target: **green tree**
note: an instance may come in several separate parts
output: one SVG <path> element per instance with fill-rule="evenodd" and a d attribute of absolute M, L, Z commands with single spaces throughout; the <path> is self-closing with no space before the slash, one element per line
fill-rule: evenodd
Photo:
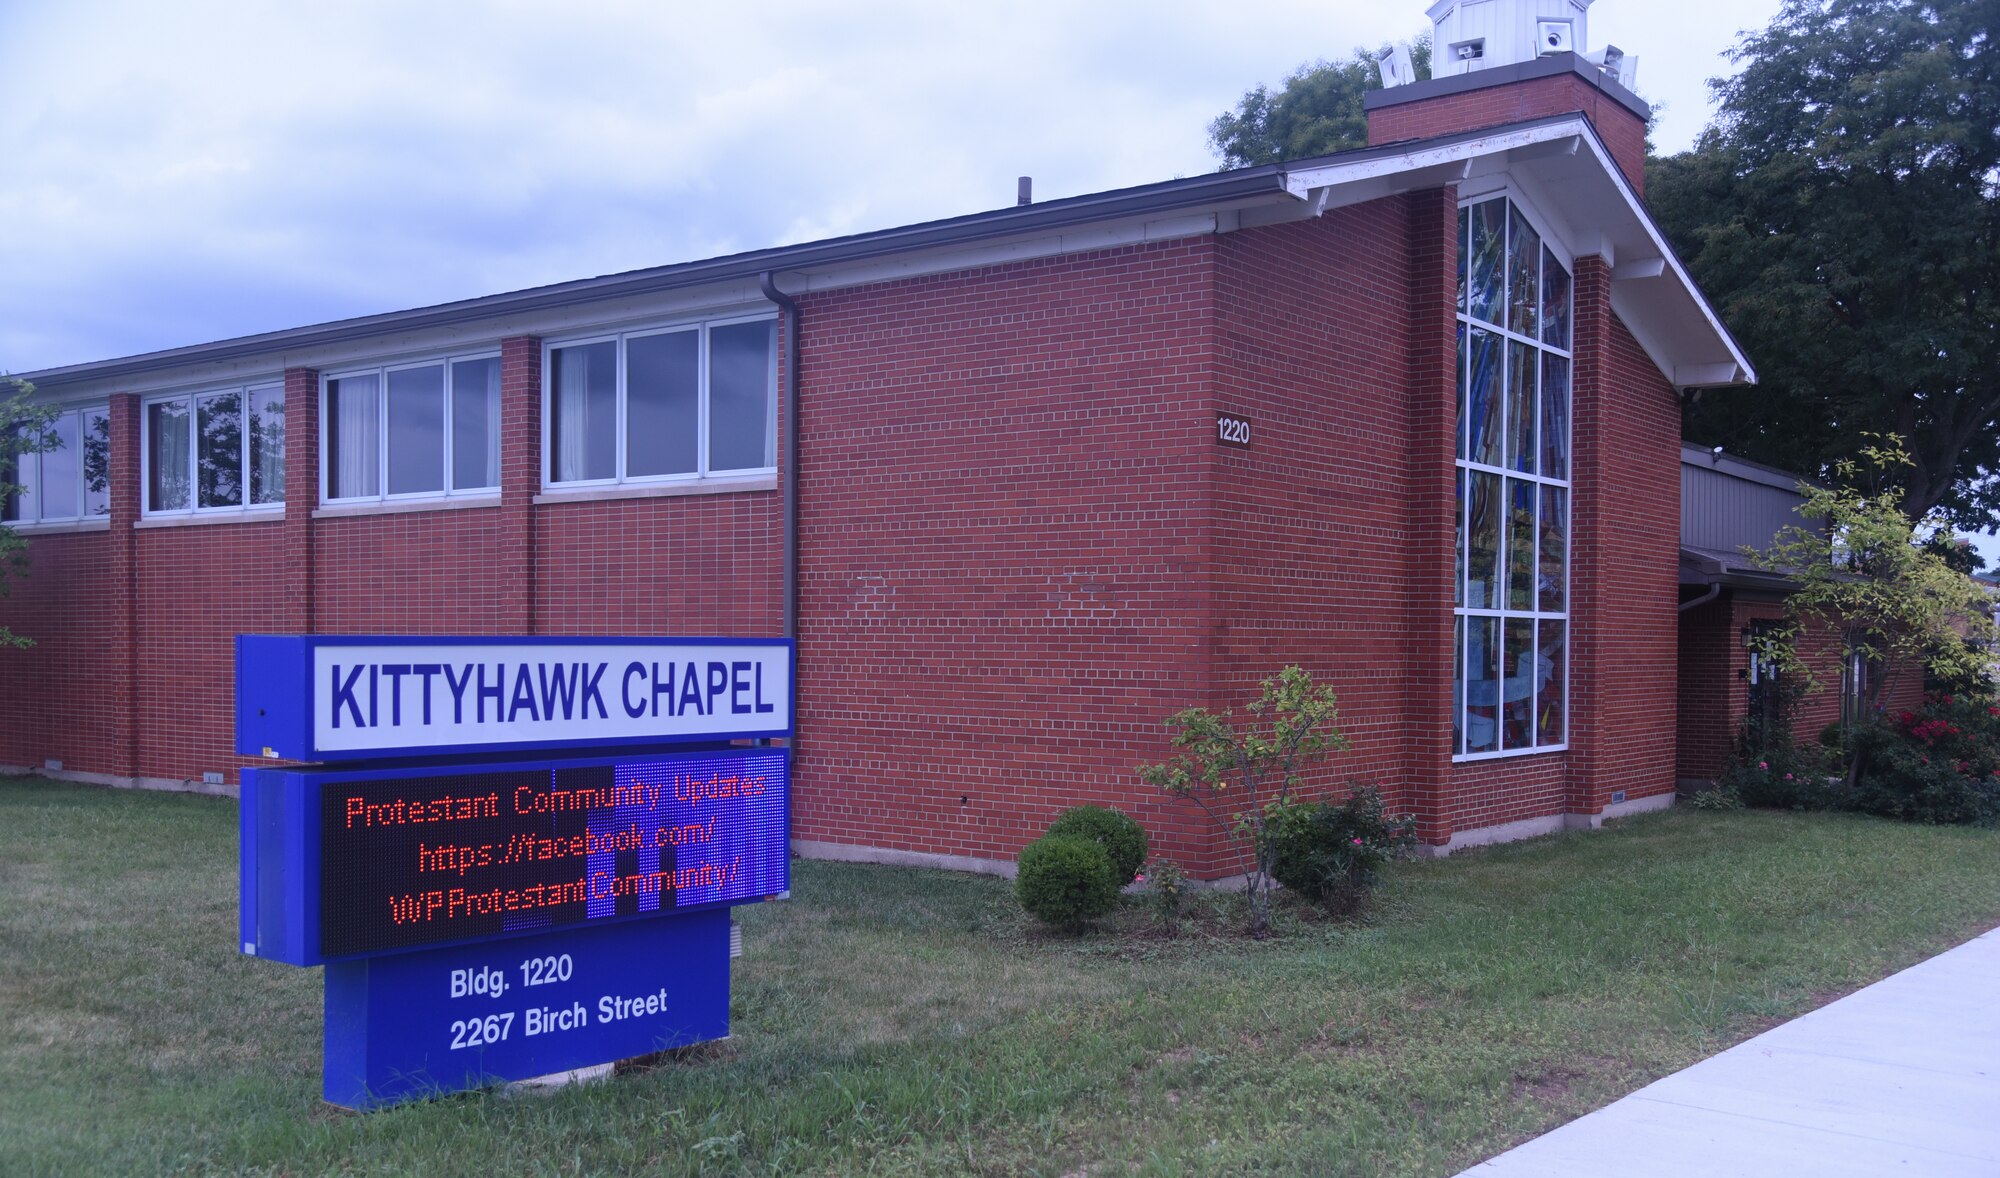
<path fill-rule="evenodd" d="M 1248 844 L 1252 862 L 1247 888 L 1253 935 L 1261 939 L 1269 932 L 1269 903 L 1275 847 L 1269 817 L 1294 802 L 1302 771 L 1314 759 L 1349 745 L 1337 727 L 1337 700 L 1331 687 L 1315 686 L 1309 673 L 1297 666 L 1287 666 L 1277 675 L 1262 681 L 1260 696 L 1245 707 L 1249 714 L 1242 731 L 1229 711 L 1218 714 L 1203 708 L 1184 709 L 1167 720 L 1176 755 L 1165 763 L 1138 767 L 1141 779 L 1173 795 L 1191 798 L 1213 813 L 1219 808 L 1233 809 L 1236 835 Z"/>
<path fill-rule="evenodd" d="M 46 430 L 54 416 L 53 409 L 32 402 L 33 386 L 0 375 L 0 501 L 10 505 L 24 489 L 18 481 L 20 455 L 45 449 L 52 441 Z M 0 522 L 0 597 L 9 593 L 11 580 L 24 574 L 27 567 L 26 541 L 13 529 Z M 14 634 L 4 626 L 0 626 L 0 647 L 23 648 L 32 645 L 32 640 Z M 0 514 L 0 520 L 14 513 L 9 511 Z"/>
<path fill-rule="evenodd" d="M 1648 174 L 1649 201 L 1675 245 L 1758 366 L 1764 387 L 1755 392 L 1717 392 L 1695 399 L 1686 413 L 1685 436 L 1808 474 L 1831 477 L 1845 458 L 1853 470 L 1866 434 L 1894 434 L 1908 441 L 1910 465 L 1899 477 L 1904 515 L 1919 520 L 1938 508 L 1962 530 L 1993 530 L 2000 498 L 2000 277 L 2000 1 L 1788 0 L 1768 30 L 1745 37 L 1731 56 L 1744 66 L 1736 77 L 1711 82 L 1721 113 L 1691 152 L 1653 161 Z"/>
<path fill-rule="evenodd" d="M 1210 144 L 1228 169 L 1311 157 L 1367 145 L 1367 130 L 1363 94 L 1381 87 L 1376 53 L 1357 47 L 1349 59 L 1337 62 L 1320 61 L 1303 65 L 1286 78 L 1277 94 L 1260 84 L 1245 94 L 1234 111 L 1220 114 L 1209 126 Z M 1423 34 L 1409 43 L 1418 79 L 1430 77 L 1430 39 Z"/>
<path fill-rule="evenodd" d="M 1764 567 L 1785 573 L 1798 586 L 1787 600 L 1787 621 L 1760 644 L 1782 673 L 1812 692 L 1821 689 L 1810 663 L 1797 654 L 1803 635 L 1825 627 L 1838 634 L 1843 663 L 1858 657 L 1867 663 L 1862 702 L 1864 714 L 1873 715 L 1901 676 L 1916 670 L 1946 681 L 1974 677 L 1989 669 L 1995 630 L 1985 589 L 1954 564 L 1941 546 L 1928 542 L 1943 520 L 1913 521 L 1899 506 L 1905 495 L 1897 480 L 1914 469 L 1898 438 L 1863 438 L 1858 459 L 1838 459 L 1834 486 L 1800 485 L 1805 500 L 1797 510 L 1809 523 L 1786 528 L 1758 558 Z M 1864 768 L 1865 743 L 1851 740 L 1847 782 L 1853 788 Z M 1866 484 L 1878 488 L 1873 494 L 1856 489 Z"/>

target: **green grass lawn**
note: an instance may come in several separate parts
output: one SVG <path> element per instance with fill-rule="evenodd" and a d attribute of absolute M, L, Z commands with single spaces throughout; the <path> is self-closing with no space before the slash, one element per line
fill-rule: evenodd
<path fill-rule="evenodd" d="M 749 951 L 736 965 L 733 1040 L 609 1082 L 541 1097 L 466 1096 L 360 1117 L 319 1104 L 320 976 L 235 954 L 235 804 L 224 799 L 108 791 L 19 779 L 0 781 L 0 1172 L 14 1174 L 166 1171 L 511 1173 L 1179 1173 L 1448 1174 L 1786 1018 L 2000 923 L 2000 832 L 1907 827 L 1849 816 L 1668 812 L 1605 829 L 1395 868 L 1371 925 L 1347 928 L 1285 915 L 1273 942 L 1213 936 L 1069 938 L 1040 932 L 1017 911 L 1005 881 L 933 872 L 799 862 L 792 902 L 740 909 Z"/>

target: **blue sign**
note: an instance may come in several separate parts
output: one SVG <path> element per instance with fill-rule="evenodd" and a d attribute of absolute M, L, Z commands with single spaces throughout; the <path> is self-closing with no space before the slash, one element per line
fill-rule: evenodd
<path fill-rule="evenodd" d="M 237 751 L 240 755 L 302 761 L 355 761 L 397 757 L 587 749 L 790 736 L 792 726 L 792 646 L 788 640 L 703 638 L 411 637 L 299 635 L 242 635 L 237 638 Z"/>
<path fill-rule="evenodd" d="M 670 920 L 620 923 L 330 964 L 326 968 L 324 1098 L 334 1104 L 359 1110 L 499 1082 L 537 1077 L 725 1037 L 729 1032 L 729 913 L 716 908 Z"/>
<path fill-rule="evenodd" d="M 243 953 L 301 965 L 633 917 L 666 915 L 768 898 L 789 890 L 789 753 L 782 749 L 734 749 L 703 752 L 425 767 L 245 770 L 241 798 L 243 880 L 240 914 Z"/>
<path fill-rule="evenodd" d="M 326 969 L 325 1099 L 356 1110 L 507 1080 L 533 1078 L 728 1035 L 730 906 L 784 894 L 789 888 L 789 750 L 729 744 L 791 733 L 792 646 L 784 640 L 581 638 L 426 638 L 371 636 L 238 636 L 237 747 L 244 755 L 332 764 L 242 771 L 240 944 L 244 954 Z"/>

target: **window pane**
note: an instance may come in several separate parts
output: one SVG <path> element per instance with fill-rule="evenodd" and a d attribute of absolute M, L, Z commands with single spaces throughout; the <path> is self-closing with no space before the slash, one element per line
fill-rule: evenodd
<path fill-rule="evenodd" d="M 1506 483 L 1508 502 L 1507 535 L 1507 580 L 1506 609 L 1532 611 L 1535 607 L 1535 581 L 1537 566 L 1536 545 L 1535 484 L 1522 480 L 1508 479 Z"/>
<path fill-rule="evenodd" d="M 1502 716 L 1502 747 L 1508 749 L 1528 748 L 1535 744 L 1534 690 L 1538 676 L 1534 620 L 1509 618 L 1504 621 L 1504 670 Z"/>
<path fill-rule="evenodd" d="M 283 503 L 285 496 L 285 402 L 282 387 L 250 391 L 249 446 L 249 467 L 250 502 L 254 504 Z"/>
<path fill-rule="evenodd" d="M 1463 735 L 1464 719 L 1463 715 L 1464 699 L 1464 655 L 1465 617 L 1455 617 L 1454 640 L 1454 659 L 1452 720 L 1453 736 L 1452 752 L 1455 756 L 1464 752 Z"/>
<path fill-rule="evenodd" d="M 1455 469 L 1455 512 L 1454 519 L 1456 540 L 1455 544 L 1456 558 L 1454 589 L 1454 605 L 1461 607 L 1465 604 L 1464 599 L 1465 582 L 1467 569 L 1465 516 L 1467 471 L 1461 467 Z"/>
<path fill-rule="evenodd" d="M 387 373 L 387 493 L 393 495 L 442 492 L 444 486 L 444 369 L 442 364 L 394 371 Z"/>
<path fill-rule="evenodd" d="M 1564 743 L 1566 727 L 1566 622 L 1545 620 L 1539 623 L 1539 647 L 1535 672 L 1537 679 L 1537 745 L 1552 745 Z"/>
<path fill-rule="evenodd" d="M 1500 692 L 1498 628 L 1499 619 L 1488 617 L 1467 617 L 1466 670 L 1465 694 L 1466 704 L 1465 733 L 1467 754 L 1494 751 L 1498 746 Z"/>
<path fill-rule="evenodd" d="M 1567 350 L 1571 345 L 1571 277 L 1552 252 L 1544 246 L 1542 296 L 1542 339 L 1547 343 Z"/>
<path fill-rule="evenodd" d="M 39 455 L 39 519 L 71 519 L 80 516 L 81 451 L 78 433 L 79 415 L 66 411 L 52 420 L 44 436 L 44 447 Z"/>
<path fill-rule="evenodd" d="M 613 341 L 555 349 L 552 354 L 553 380 L 550 413 L 550 476 L 552 482 L 613 478 L 616 474 L 616 450 L 617 346 Z"/>
<path fill-rule="evenodd" d="M 1532 338 L 1538 333 L 1541 302 L 1539 275 L 1540 256 L 1543 248 L 1538 235 L 1518 212 L 1509 207 L 1508 283 L 1509 329 Z"/>
<path fill-rule="evenodd" d="M 627 342 L 627 475 L 633 477 L 698 472 L 699 406 L 699 332 L 685 331 L 668 334 L 630 338 Z"/>
<path fill-rule="evenodd" d="M 28 427 L 16 426 L 12 432 L 14 443 L 14 456 L 0 475 L 0 480 L 13 488 L 6 497 L 6 506 L 0 512 L 0 520 L 16 520 L 30 525 L 42 515 L 42 498 L 33 490 L 42 479 L 40 457 L 28 448 Z"/>
<path fill-rule="evenodd" d="M 191 505 L 191 406 L 186 400 L 154 402 L 147 406 L 147 445 L 148 479 L 146 507 L 150 511 L 168 511 L 187 510 Z"/>
<path fill-rule="evenodd" d="M 5 486 L 4 497 L 0 497 L 0 522 L 23 522 L 21 514 L 25 507 L 22 488 L 25 482 L 22 456 L 0 456 L 0 484 Z"/>
<path fill-rule="evenodd" d="M 199 438 L 197 459 L 198 505 L 202 507 L 237 506 L 242 505 L 242 398 L 232 393 L 200 398 L 197 403 Z"/>
<path fill-rule="evenodd" d="M 1500 412 L 1502 337 L 1485 329 L 1473 328 L 1470 334 L 1466 427 L 1468 460 L 1496 466 L 1501 464 L 1500 426 L 1497 418 Z"/>
<path fill-rule="evenodd" d="M 1467 308 L 1467 240 L 1470 219 L 1468 208 L 1459 208 L 1458 215 L 1456 241 L 1456 308 L 1459 313 L 1464 314 Z"/>
<path fill-rule="evenodd" d="M 775 374 L 775 322 L 767 321 L 713 328 L 710 333 L 709 471 L 775 467 Z"/>
<path fill-rule="evenodd" d="M 1500 501 L 1500 477 L 1489 472 L 1468 472 L 1470 491 L 1468 510 L 1468 573 L 1465 605 L 1471 608 L 1499 608 L 1498 566 L 1502 505 Z"/>
<path fill-rule="evenodd" d="M 1504 223 L 1506 204 L 1505 200 L 1494 200 L 1471 207 L 1470 260 L 1470 285 L 1468 289 L 1468 311 L 1472 317 L 1496 324 L 1502 322 L 1502 283 L 1504 256 Z"/>
<path fill-rule="evenodd" d="M 1544 477 L 1562 479 L 1568 478 L 1569 431 L 1570 360 L 1544 353 L 1542 357 L 1542 377 L 1540 395 L 1540 429 L 1541 473 Z"/>
<path fill-rule="evenodd" d="M 83 443 L 83 462 L 85 514 L 91 516 L 109 515 L 109 416 L 102 410 L 86 410 Z"/>
<path fill-rule="evenodd" d="M 326 467 L 330 499 L 380 495 L 378 377 L 372 374 L 328 382 L 327 422 L 328 428 Z"/>
<path fill-rule="evenodd" d="M 1567 490 L 1544 484 L 1540 490 L 1540 539 L 1538 609 L 1557 613 L 1565 609 L 1566 593 Z"/>
<path fill-rule="evenodd" d="M 500 484 L 500 462 L 501 366 L 498 357 L 456 362 L 452 367 L 452 489 L 497 488 Z"/>
<path fill-rule="evenodd" d="M 1457 399 L 1455 424 L 1456 444 L 1456 456 L 1460 459 L 1466 458 L 1467 404 L 1466 388 L 1467 350 L 1467 326 L 1462 321 L 1457 326 L 1455 390 Z"/>
<path fill-rule="evenodd" d="M 1536 408 L 1535 404 L 1536 360 L 1539 350 L 1511 340 L 1507 343 L 1508 357 L 1506 422 L 1507 444 L 1507 467 L 1532 474 L 1536 467 Z"/>

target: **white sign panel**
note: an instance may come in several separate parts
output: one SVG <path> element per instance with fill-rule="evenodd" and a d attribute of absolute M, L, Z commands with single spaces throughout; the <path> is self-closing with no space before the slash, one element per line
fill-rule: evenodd
<path fill-rule="evenodd" d="M 639 743 L 669 739 L 724 739 L 789 732 L 791 721 L 790 647 L 782 643 L 611 643 L 585 640 L 575 643 L 314 644 L 310 696 L 313 745 L 323 755 L 345 751 L 444 750 L 468 746 Z"/>

